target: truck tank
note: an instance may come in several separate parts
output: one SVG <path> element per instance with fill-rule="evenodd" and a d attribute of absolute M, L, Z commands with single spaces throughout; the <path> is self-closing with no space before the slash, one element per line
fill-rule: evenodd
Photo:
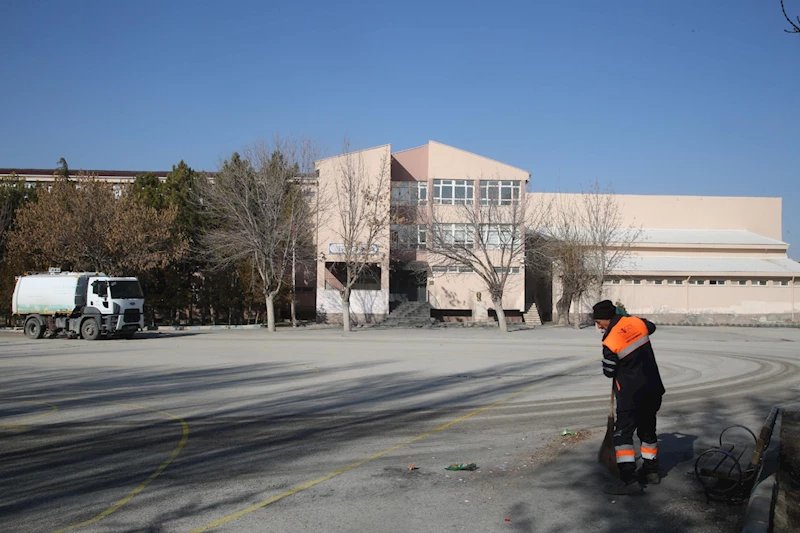
<path fill-rule="evenodd" d="M 54 274 L 35 274 L 23 276 L 18 279 L 12 299 L 12 313 L 21 315 L 34 313 L 42 315 L 70 314 L 78 306 L 86 305 L 86 289 L 89 277 L 88 273 L 69 273 Z"/>

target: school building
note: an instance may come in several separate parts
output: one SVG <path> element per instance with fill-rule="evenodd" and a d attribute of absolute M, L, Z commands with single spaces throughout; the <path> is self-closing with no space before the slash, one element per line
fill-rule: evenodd
<path fill-rule="evenodd" d="M 662 323 L 722 323 L 735 324 L 790 323 L 799 320 L 800 296 L 795 289 L 800 263 L 787 258 L 788 244 L 782 241 L 781 198 L 630 195 L 614 195 L 625 225 L 640 229 L 639 236 L 624 261 L 604 280 L 603 296 L 623 304 L 630 313 L 643 315 Z M 357 157 L 362 172 L 381 187 L 391 221 L 369 252 L 375 261 L 355 287 L 349 304 L 354 323 L 374 323 L 385 319 L 391 312 L 411 306 L 442 321 L 493 320 L 494 310 L 483 281 L 472 269 L 442 264 L 429 250 L 431 237 L 415 214 L 434 207 L 504 205 L 522 198 L 528 203 L 550 203 L 555 194 L 539 192 L 528 171 L 431 140 L 420 147 L 393 152 L 389 144 L 318 161 L 315 185 L 320 192 L 335 190 L 341 186 L 343 157 Z M 341 322 L 342 304 L 339 291 L 343 280 L 343 251 L 341 223 L 330 202 L 321 201 L 316 223 L 316 273 L 306 280 L 301 304 L 320 321 Z M 537 323 L 555 319 L 555 303 L 561 295 L 557 278 L 543 286 L 540 275 L 521 262 L 508 268 L 509 275 L 502 305 L 510 321 Z M 444 223 L 454 242 L 472 245 L 474 236 L 455 209 Z M 52 180 L 52 171 L 37 169 L 0 169 L 0 176 L 14 173 L 33 184 Z M 86 171 L 117 184 L 131 183 L 139 171 Z M 593 302 L 586 302 L 570 313 L 585 316 Z M 565 195 L 578 201 L 579 195 Z M 155 173 L 163 179 L 167 172 Z"/>

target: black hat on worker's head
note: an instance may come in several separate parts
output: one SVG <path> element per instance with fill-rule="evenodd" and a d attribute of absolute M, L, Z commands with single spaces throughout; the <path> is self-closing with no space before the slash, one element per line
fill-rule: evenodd
<path fill-rule="evenodd" d="M 612 301 L 608 300 L 603 300 L 593 306 L 593 320 L 600 320 L 611 319 L 616 313 L 616 307 Z"/>

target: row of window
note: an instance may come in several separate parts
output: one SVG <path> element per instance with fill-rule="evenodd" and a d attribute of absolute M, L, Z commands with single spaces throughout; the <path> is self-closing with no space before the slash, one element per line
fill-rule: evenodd
<path fill-rule="evenodd" d="M 510 224 L 481 224 L 479 233 L 472 224 L 453 223 L 435 225 L 432 230 L 431 241 L 431 246 L 459 246 L 467 248 L 474 247 L 476 240 L 488 249 L 498 249 L 522 245 L 521 231 Z M 425 249 L 428 244 L 428 233 L 426 225 L 393 225 L 391 229 L 392 241 L 392 247 L 399 249 Z"/>
<path fill-rule="evenodd" d="M 683 279 L 640 279 L 636 278 L 632 279 L 610 278 L 603 282 L 607 285 L 640 285 L 644 284 L 651 285 L 682 285 L 686 284 L 696 286 L 703 286 L 707 285 L 712 286 L 767 286 L 771 283 L 772 286 L 780 286 L 785 287 L 790 286 L 790 280 L 766 280 L 762 279 L 746 280 L 705 279 L 689 279 L 688 281 Z"/>
<path fill-rule="evenodd" d="M 434 275 L 472 273 L 474 272 L 473 268 L 461 266 L 435 266 L 431 268 Z M 504 267 L 495 267 L 494 271 L 499 274 L 505 273 L 514 274 L 519 274 L 521 270 L 519 267 L 512 267 L 508 268 Z"/>
<path fill-rule="evenodd" d="M 433 203 L 441 205 L 473 205 L 475 198 L 475 180 L 435 179 L 433 183 Z M 521 188 L 521 182 L 516 180 L 479 180 L 480 205 L 509 205 L 520 198 Z M 392 204 L 410 206 L 427 205 L 428 199 L 428 182 L 392 182 Z"/>

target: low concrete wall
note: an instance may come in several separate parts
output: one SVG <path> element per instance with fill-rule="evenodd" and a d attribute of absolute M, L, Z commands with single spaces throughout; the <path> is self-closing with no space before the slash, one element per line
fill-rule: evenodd
<path fill-rule="evenodd" d="M 778 475 L 778 487 L 773 520 L 773 533 L 787 533 L 800 531 L 800 405 L 795 404 L 791 407 L 783 408 L 780 441 L 780 465 Z"/>
<path fill-rule="evenodd" d="M 793 317 L 789 314 L 783 315 L 751 315 L 729 314 L 691 313 L 687 314 L 640 314 L 636 315 L 649 320 L 658 325 L 703 326 L 719 326 L 782 327 L 800 327 L 800 314 Z M 572 324 L 576 323 L 587 326 L 594 324 L 590 314 L 582 314 L 570 313 L 570 320 Z M 558 321 L 558 315 L 554 314 L 554 322 Z"/>
<path fill-rule="evenodd" d="M 677 314 L 646 314 L 640 315 L 657 324 L 672 325 L 724 325 L 743 326 L 776 325 L 800 327 L 800 316 L 793 317 L 789 314 L 731 314 L 691 313 L 687 314 L 679 313 Z"/>
<path fill-rule="evenodd" d="M 389 314 L 372 314 L 368 315 L 357 313 L 351 313 L 351 325 L 355 326 L 367 324 L 376 324 L 386 319 Z M 317 313 L 317 322 L 324 324 L 335 324 L 339 325 L 343 324 L 343 313 Z"/>

